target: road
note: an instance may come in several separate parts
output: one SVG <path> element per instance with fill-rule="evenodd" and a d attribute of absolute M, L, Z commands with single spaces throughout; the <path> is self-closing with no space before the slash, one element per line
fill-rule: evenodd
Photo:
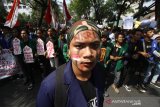
<path fill-rule="evenodd" d="M 40 81 L 42 80 L 38 79 L 36 81 L 36 85 L 33 90 L 28 91 L 26 86 L 23 85 L 23 83 L 22 79 L 8 78 L 9 79 L 1 80 L 0 83 L 0 107 L 35 107 L 35 101 L 38 89 L 39 89 Z M 139 91 L 132 87 L 132 91 L 131 92 L 127 92 L 123 87 L 120 88 L 120 92 L 121 93 L 117 94 L 110 88 L 108 89 L 109 95 L 109 97 L 105 97 L 104 102 L 104 107 L 143 107 L 160 107 L 160 89 L 158 89 L 152 86 L 149 86 L 149 88 L 147 92 L 145 93 L 140 93 Z"/>

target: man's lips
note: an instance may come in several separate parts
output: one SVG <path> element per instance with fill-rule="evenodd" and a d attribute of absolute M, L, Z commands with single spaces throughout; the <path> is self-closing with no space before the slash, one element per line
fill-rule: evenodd
<path fill-rule="evenodd" d="M 81 64 L 85 66 L 90 66 L 94 63 L 92 62 L 82 62 Z"/>

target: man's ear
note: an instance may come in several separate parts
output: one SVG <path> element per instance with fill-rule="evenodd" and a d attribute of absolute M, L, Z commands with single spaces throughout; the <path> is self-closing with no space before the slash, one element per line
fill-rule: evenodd
<path fill-rule="evenodd" d="M 70 50 L 68 50 L 68 56 L 70 59 Z"/>

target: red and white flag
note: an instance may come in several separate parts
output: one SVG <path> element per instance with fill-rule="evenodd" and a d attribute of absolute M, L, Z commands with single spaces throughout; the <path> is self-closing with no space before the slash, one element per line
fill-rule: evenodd
<path fill-rule="evenodd" d="M 48 0 L 48 4 L 47 9 L 45 15 L 45 20 L 48 24 L 52 26 L 56 29 L 58 28 L 58 24 L 56 20 L 56 17 L 53 10 L 52 11 L 51 0 Z"/>
<path fill-rule="evenodd" d="M 71 17 L 71 16 L 67 8 L 67 6 L 65 0 L 63 0 L 63 10 L 65 17 L 66 22 L 69 21 L 70 21 Z"/>
<path fill-rule="evenodd" d="M 20 2 L 20 0 L 14 0 L 13 5 L 6 19 L 6 21 L 4 25 L 4 26 L 8 26 L 8 27 L 12 28 L 16 25 L 18 17 L 18 9 Z"/>

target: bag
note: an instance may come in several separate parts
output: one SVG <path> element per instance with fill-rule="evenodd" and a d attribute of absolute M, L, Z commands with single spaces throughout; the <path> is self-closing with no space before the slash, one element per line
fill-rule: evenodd
<path fill-rule="evenodd" d="M 64 64 L 58 68 L 57 69 L 55 72 L 56 72 L 56 81 L 55 94 L 54 103 L 54 107 L 65 107 L 67 102 L 67 97 L 68 89 L 69 89 L 68 85 L 64 85 L 64 69 L 66 65 L 67 64 Z"/>

